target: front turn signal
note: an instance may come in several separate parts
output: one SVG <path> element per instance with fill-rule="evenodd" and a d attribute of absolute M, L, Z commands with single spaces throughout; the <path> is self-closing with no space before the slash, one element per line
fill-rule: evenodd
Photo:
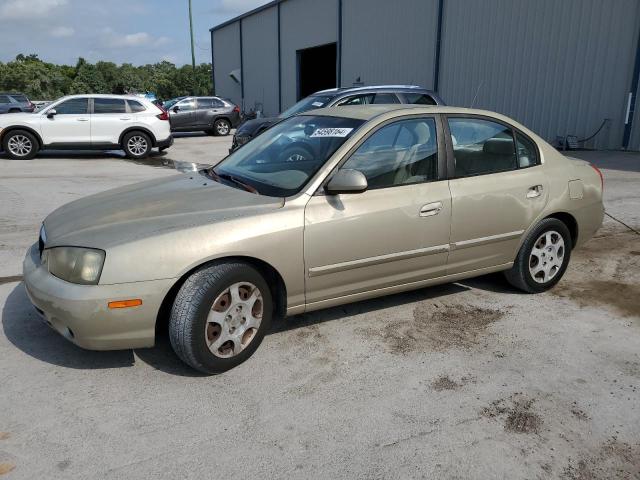
<path fill-rule="evenodd" d="M 115 309 L 135 307 L 142 305 L 142 299 L 130 299 L 128 300 L 124 300 L 109 302 L 108 305 L 108 309 Z"/>

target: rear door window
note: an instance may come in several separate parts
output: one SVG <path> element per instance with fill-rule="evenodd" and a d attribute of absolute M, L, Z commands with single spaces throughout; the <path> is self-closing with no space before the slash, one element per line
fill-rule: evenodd
<path fill-rule="evenodd" d="M 512 129 L 500 123 L 478 118 L 449 118 L 448 120 L 455 160 L 455 177 L 462 177 L 489 174 L 513 170 L 517 168 L 516 151 Z"/>
<path fill-rule="evenodd" d="M 8 96 L 6 95 L 0 95 L 0 104 L 7 104 L 11 103 L 11 102 Z"/>
<path fill-rule="evenodd" d="M 400 103 L 400 102 L 396 95 L 392 93 L 379 93 L 375 94 L 372 102 L 374 104 L 396 104 Z"/>
<path fill-rule="evenodd" d="M 124 99 L 100 98 L 94 98 L 94 108 L 93 110 L 94 114 L 105 114 L 122 113 L 126 113 L 126 104 Z"/>
<path fill-rule="evenodd" d="M 214 104 L 213 99 L 209 98 L 200 98 L 197 100 L 198 104 L 198 108 L 201 109 L 213 108 Z"/>

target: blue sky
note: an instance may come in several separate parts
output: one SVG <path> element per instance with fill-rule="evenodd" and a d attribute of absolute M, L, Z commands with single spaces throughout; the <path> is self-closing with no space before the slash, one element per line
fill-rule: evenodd
<path fill-rule="evenodd" d="M 0 61 L 12 60 L 18 53 L 37 53 L 41 59 L 56 63 L 74 64 L 80 55 L 91 62 L 102 60 L 119 63 L 128 62 L 136 65 L 168 60 L 179 65 L 191 62 L 190 54 L 188 14 L 188 0 L 0 0 Z M 268 0 L 192 0 L 196 59 L 197 63 L 211 61 L 209 28 L 235 16 L 268 2 Z"/>

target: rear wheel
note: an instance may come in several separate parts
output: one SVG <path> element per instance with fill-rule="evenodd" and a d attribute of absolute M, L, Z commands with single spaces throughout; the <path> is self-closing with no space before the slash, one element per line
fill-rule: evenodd
<path fill-rule="evenodd" d="M 225 119 L 219 119 L 214 122 L 213 129 L 215 135 L 220 136 L 225 136 L 229 134 L 231 130 L 231 125 L 229 121 Z"/>
<path fill-rule="evenodd" d="M 234 367 L 248 359 L 257 349 L 270 325 L 273 309 L 271 294 L 268 285 L 258 271 L 246 264 L 237 262 L 224 262 L 201 269 L 188 278 L 179 291 L 173 306 L 169 322 L 169 334 L 172 346 L 178 356 L 191 367 L 205 373 L 220 373 Z"/>
<path fill-rule="evenodd" d="M 504 273 L 510 285 L 529 293 L 537 293 L 545 291 L 556 285 L 564 274 L 569 263 L 572 247 L 572 241 L 570 233 L 567 227 L 562 221 L 552 218 L 548 218 L 541 221 L 529 234 L 523 243 L 512 268 Z"/>
<path fill-rule="evenodd" d="M 39 150 L 39 143 L 33 134 L 27 131 L 21 130 L 16 130 L 10 132 L 4 136 L 2 144 L 4 150 L 9 157 L 9 158 L 21 160 L 33 159 Z"/>
<path fill-rule="evenodd" d="M 145 158 L 150 154 L 152 147 L 152 143 L 150 137 L 143 132 L 135 131 L 126 134 L 123 139 L 122 147 L 128 157 L 136 159 Z"/>

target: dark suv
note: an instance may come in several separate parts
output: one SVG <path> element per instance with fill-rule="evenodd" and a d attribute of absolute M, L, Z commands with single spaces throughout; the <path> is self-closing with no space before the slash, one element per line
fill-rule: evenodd
<path fill-rule="evenodd" d="M 217 97 L 178 97 L 164 103 L 164 107 L 169 113 L 170 117 L 171 131 L 179 132 L 204 131 L 211 134 L 224 136 L 229 134 L 232 128 L 236 127 L 240 122 L 240 108 L 228 100 Z"/>
<path fill-rule="evenodd" d="M 24 94 L 14 93 L 0 93 L 0 114 L 5 113 L 34 112 L 35 108 L 35 105 L 29 101 L 29 100 Z"/>
<path fill-rule="evenodd" d="M 412 104 L 435 105 L 446 105 L 436 93 L 418 86 L 394 85 L 380 85 L 377 86 L 336 88 L 317 92 L 299 101 L 276 117 L 265 117 L 246 121 L 239 126 L 233 138 L 231 152 L 243 145 L 273 125 L 291 116 L 313 109 L 346 105 L 385 104 Z"/>

